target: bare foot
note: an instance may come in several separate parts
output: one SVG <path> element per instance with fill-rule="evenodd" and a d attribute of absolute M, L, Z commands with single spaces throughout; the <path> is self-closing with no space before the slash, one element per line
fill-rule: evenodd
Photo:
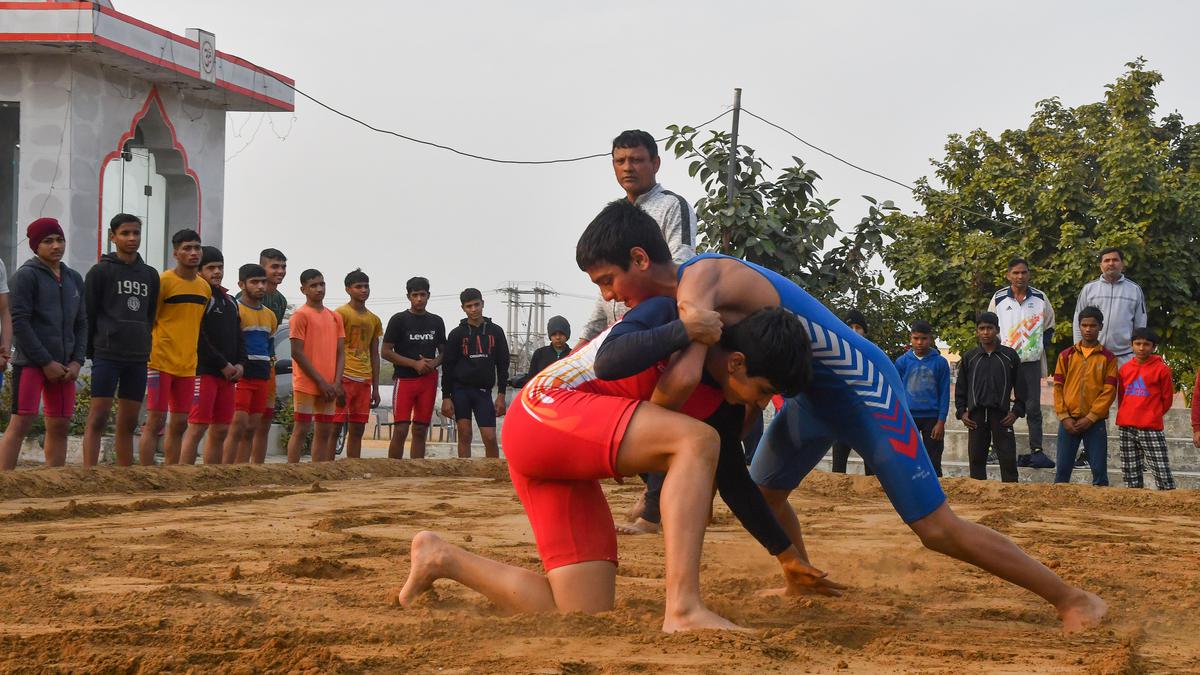
<path fill-rule="evenodd" d="M 737 625 L 702 606 L 701 606 L 685 614 L 673 616 L 669 614 L 664 618 L 663 631 L 669 633 L 697 630 L 727 630 L 745 632 L 752 632 L 751 630 Z"/>
<path fill-rule="evenodd" d="M 1100 624 L 1109 609 L 1107 605 L 1099 596 L 1079 589 L 1078 594 L 1058 608 L 1058 613 L 1063 626 L 1063 633 L 1068 634 L 1080 632 Z"/>
<path fill-rule="evenodd" d="M 626 514 L 626 521 L 629 523 L 633 523 L 641 518 L 645 511 L 646 499 L 646 494 L 644 490 L 636 502 Z"/>
<path fill-rule="evenodd" d="M 448 560 L 447 551 L 448 545 L 435 534 L 428 531 L 420 531 L 413 537 L 410 550 L 410 570 L 409 575 L 398 596 L 399 605 L 408 607 L 422 594 L 431 589 L 434 581 L 443 577 L 443 570 Z"/>
<path fill-rule="evenodd" d="M 649 534 L 655 534 L 659 533 L 661 528 L 659 524 L 648 521 L 638 517 L 637 519 L 629 523 L 616 524 L 615 529 L 620 534 L 632 535 Z"/>

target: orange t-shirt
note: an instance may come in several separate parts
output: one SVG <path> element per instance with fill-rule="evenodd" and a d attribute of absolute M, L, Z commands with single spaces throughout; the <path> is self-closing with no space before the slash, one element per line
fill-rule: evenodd
<path fill-rule="evenodd" d="M 294 311 L 290 318 L 289 335 L 290 339 L 300 339 L 304 341 L 303 351 L 322 378 L 329 383 L 334 383 L 337 358 L 339 354 L 338 340 L 345 338 L 344 326 L 340 316 L 327 308 L 318 311 L 304 304 Z M 296 391 L 317 395 L 321 394 L 319 386 L 296 364 L 293 368 L 293 386 Z"/>

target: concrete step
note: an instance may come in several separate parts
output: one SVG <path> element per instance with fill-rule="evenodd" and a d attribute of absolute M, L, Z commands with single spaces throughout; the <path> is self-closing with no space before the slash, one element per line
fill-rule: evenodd
<path fill-rule="evenodd" d="M 1018 467 L 1020 483 L 1054 483 L 1055 469 L 1037 469 Z M 1172 471 L 1177 488 L 1184 489 L 1200 489 L 1200 472 L 1190 471 Z M 948 461 L 944 459 L 942 463 L 944 477 L 969 477 L 969 465 L 964 461 Z M 1071 476 L 1071 482 L 1077 484 L 1091 484 L 1091 473 L 1089 468 L 1075 468 Z M 862 461 L 853 453 L 847 463 L 847 473 L 860 475 L 864 473 Z M 1110 486 L 1120 487 L 1124 485 L 1121 471 L 1112 469 L 1110 464 L 1109 477 Z M 987 465 L 988 480 L 1000 481 L 1000 467 L 996 465 Z M 1155 490 L 1153 476 L 1148 472 L 1144 475 L 1143 482 L 1147 489 Z M 827 456 L 817 466 L 818 470 L 831 471 L 831 459 Z"/>
<path fill-rule="evenodd" d="M 1191 438 L 1167 438 L 1169 463 L 1173 470 L 1188 471 L 1200 471 L 1200 449 L 1194 448 Z M 952 460 L 967 461 L 968 435 L 965 428 L 952 429 L 948 426 L 945 439 L 944 460 Z M 1022 423 L 1018 422 L 1015 435 L 1018 455 L 1029 451 L 1028 435 L 1022 431 Z M 1108 440 L 1108 449 L 1110 460 L 1119 457 L 1119 432 L 1111 431 Z M 1057 434 L 1043 436 L 1043 450 L 1052 459 L 1056 459 L 1056 442 Z"/>
<path fill-rule="evenodd" d="M 1176 407 L 1171 409 L 1164 418 L 1164 431 L 1168 438 L 1186 438 L 1190 441 L 1192 434 L 1189 409 Z M 1057 434 L 1059 423 L 1052 404 L 1042 404 L 1042 420 L 1043 434 L 1052 438 Z M 1106 420 L 1110 438 L 1118 437 L 1115 422 L 1117 411 L 1115 404 Z M 959 420 L 953 418 L 953 409 L 951 409 L 951 418 L 947 420 L 947 429 L 965 429 Z M 1017 432 L 1027 430 L 1027 424 L 1025 419 L 1019 419 L 1015 425 Z"/>

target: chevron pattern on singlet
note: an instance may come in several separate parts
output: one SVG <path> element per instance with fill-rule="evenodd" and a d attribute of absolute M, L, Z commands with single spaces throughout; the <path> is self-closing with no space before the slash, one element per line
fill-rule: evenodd
<path fill-rule="evenodd" d="M 901 408 L 899 399 L 872 361 L 863 353 L 855 348 L 845 339 L 804 317 L 800 317 L 810 337 L 813 359 L 839 377 L 858 397 L 867 407 L 874 409 L 872 416 L 880 421 L 878 428 L 885 432 L 894 451 L 915 459 L 918 447 L 918 438 L 909 414 Z"/>

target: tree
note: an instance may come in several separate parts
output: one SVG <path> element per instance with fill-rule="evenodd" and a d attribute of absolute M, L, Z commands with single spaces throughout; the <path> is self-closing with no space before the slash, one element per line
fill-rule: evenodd
<path fill-rule="evenodd" d="M 698 144 L 696 128 L 673 125 L 665 147 L 678 157 L 690 160 L 688 174 L 700 181 L 706 194 L 694 204 L 699 222 L 700 250 L 719 252 L 752 261 L 789 277 L 841 314 L 857 307 L 871 324 L 871 338 L 893 357 L 902 352 L 908 342 L 908 326 L 918 316 L 923 304 L 918 293 L 898 293 L 884 288 L 884 276 L 871 266 L 877 263 L 884 244 L 883 227 L 886 215 L 896 209 L 890 201 L 880 203 L 867 195 L 868 212 L 849 233 L 834 241 L 840 230 L 832 215 L 837 199 L 823 201 L 815 196 L 819 175 L 797 157 L 771 181 L 766 173 L 773 168 L 749 146 L 739 144 L 734 179 L 736 190 L 731 204 L 728 198 L 728 166 L 731 138 L 726 132 L 711 132 L 711 137 Z"/>
<path fill-rule="evenodd" d="M 1126 254 L 1129 275 L 1139 283 L 1146 294 L 1150 324 L 1162 338 L 1160 349 L 1183 385 L 1200 363 L 1200 241 L 1200 125 L 1187 125 L 1177 112 L 1156 120 L 1155 88 L 1164 79 L 1138 58 L 1117 81 L 1107 86 L 1104 101 L 1068 108 L 1056 97 L 1037 102 L 1028 129 L 1008 129 L 995 138 L 978 128 L 965 136 L 950 134 L 943 159 L 932 162 L 943 189 L 935 189 L 927 177 L 918 182 L 918 196 L 925 213 L 887 215 L 884 231 L 892 241 L 882 253 L 901 288 L 922 290 L 931 302 L 931 319 L 955 348 L 964 349 L 973 342 L 973 315 L 986 307 L 991 293 L 1006 283 L 1003 278 L 1010 257 L 1028 258 L 1034 275 L 1032 283 L 1047 293 L 1058 318 L 1051 356 L 1072 342 L 1071 324 L 1077 295 L 1084 283 L 1098 277 L 1097 251 L 1106 246 L 1119 246 Z"/>

